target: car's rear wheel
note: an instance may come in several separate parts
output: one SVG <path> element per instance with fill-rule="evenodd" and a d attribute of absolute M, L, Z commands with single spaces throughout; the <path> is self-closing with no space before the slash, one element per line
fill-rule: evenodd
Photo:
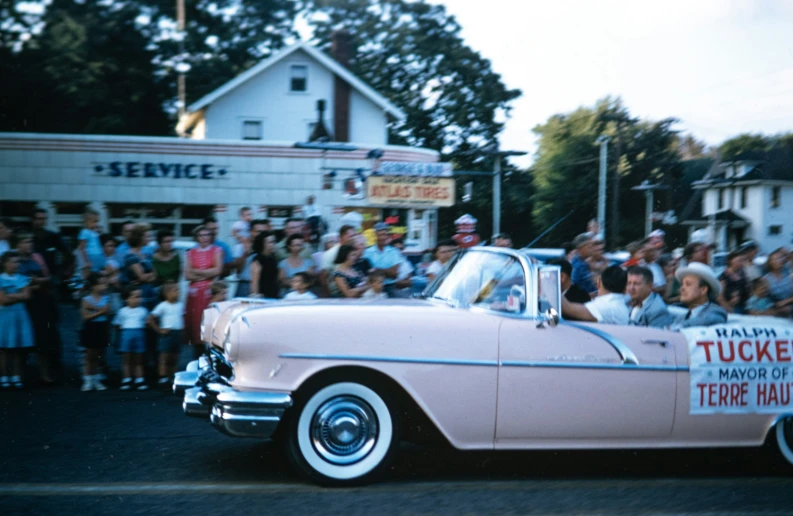
<path fill-rule="evenodd" d="M 793 467 L 793 415 L 779 421 L 776 426 L 776 431 L 777 443 L 784 459 Z"/>
<path fill-rule="evenodd" d="M 287 454 L 290 461 L 302 475 L 314 482 L 326 485 L 358 485 L 372 481 L 386 469 L 393 458 L 399 443 L 398 412 L 388 396 L 377 392 L 375 387 L 355 382 L 328 383 L 305 396 L 304 400 L 298 400 L 288 421 Z"/>

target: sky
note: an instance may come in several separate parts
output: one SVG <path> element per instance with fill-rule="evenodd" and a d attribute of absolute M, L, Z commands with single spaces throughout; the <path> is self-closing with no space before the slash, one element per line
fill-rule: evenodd
<path fill-rule="evenodd" d="M 793 130 L 793 0 L 518 0 L 429 0 L 444 5 L 462 26 L 465 42 L 489 60 L 508 86 L 522 89 L 523 95 L 512 103 L 513 109 L 501 139 L 502 149 L 536 151 L 536 139 L 531 130 L 554 114 L 569 112 L 582 105 L 591 106 L 605 95 L 620 96 L 633 115 L 656 120 L 674 116 L 682 121 L 676 128 L 714 146 L 741 132 L 777 133 Z M 516 165 L 527 166 L 533 158 L 511 158 Z"/>

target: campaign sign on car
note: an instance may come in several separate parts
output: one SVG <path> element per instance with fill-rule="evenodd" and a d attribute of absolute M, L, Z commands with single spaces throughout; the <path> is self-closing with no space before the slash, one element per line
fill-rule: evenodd
<path fill-rule="evenodd" d="M 737 324 L 682 329 L 688 341 L 690 364 L 690 414 L 709 414 L 722 413 L 733 414 L 758 413 L 771 414 L 789 411 L 793 406 L 791 398 L 793 391 L 793 343 L 793 326 L 781 323 L 752 326 Z"/>

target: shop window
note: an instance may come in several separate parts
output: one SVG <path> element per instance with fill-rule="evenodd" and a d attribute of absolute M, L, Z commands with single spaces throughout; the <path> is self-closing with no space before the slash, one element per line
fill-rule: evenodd
<path fill-rule="evenodd" d="M 55 203 L 56 213 L 59 215 L 78 215 L 82 216 L 88 208 L 88 203 L 68 203 L 64 202 L 62 203 L 58 202 L 60 203 Z"/>
<path fill-rule="evenodd" d="M 307 83 L 308 67 L 305 65 L 292 65 L 290 68 L 290 91 L 295 92 L 307 92 Z"/>
<path fill-rule="evenodd" d="M 781 203 L 781 186 L 773 186 L 771 192 L 771 200 L 770 204 L 772 208 L 776 208 L 780 207 Z"/>
<path fill-rule="evenodd" d="M 182 208 L 182 219 L 198 219 L 202 220 L 206 217 L 210 216 L 214 216 L 214 205 L 183 205 Z"/>
<path fill-rule="evenodd" d="M 247 120 L 243 122 L 243 126 L 242 130 L 243 134 L 243 140 L 261 140 L 263 132 L 262 121 L 254 120 Z"/>
<path fill-rule="evenodd" d="M 780 225 L 771 225 L 773 226 L 769 226 L 769 235 L 781 235 L 782 233 L 782 226 Z"/>

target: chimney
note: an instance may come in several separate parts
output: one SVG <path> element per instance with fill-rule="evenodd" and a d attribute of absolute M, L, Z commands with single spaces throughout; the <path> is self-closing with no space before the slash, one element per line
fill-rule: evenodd
<path fill-rule="evenodd" d="M 342 142 L 349 142 L 350 115 L 350 96 L 351 90 L 350 85 L 338 76 L 334 76 L 334 127 L 335 141 Z M 349 67 L 351 40 L 349 33 L 342 31 L 337 31 L 332 34 L 332 57 L 340 64 L 346 68 Z"/>

